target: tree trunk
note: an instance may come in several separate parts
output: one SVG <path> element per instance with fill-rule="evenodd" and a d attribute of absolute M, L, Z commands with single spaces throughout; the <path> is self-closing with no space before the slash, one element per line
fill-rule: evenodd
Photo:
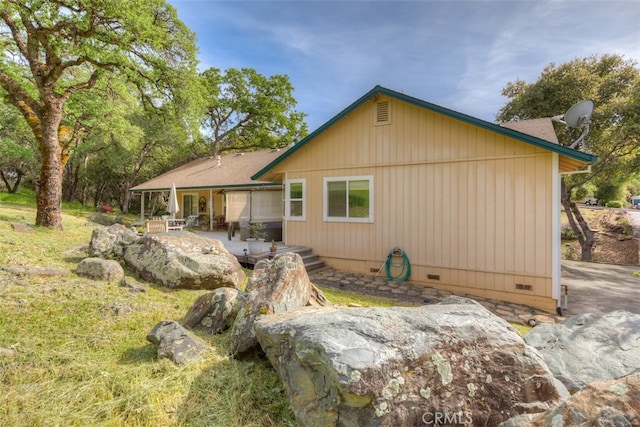
<path fill-rule="evenodd" d="M 80 165 L 75 165 L 70 161 L 66 166 L 64 175 L 63 184 L 63 200 L 66 202 L 72 202 L 76 198 L 76 194 L 79 180 L 79 175 Z"/>
<path fill-rule="evenodd" d="M 6 176 L 3 171 L 0 171 L 0 176 L 5 184 L 6 188 L 7 186 L 8 193 L 13 194 L 17 193 L 17 191 L 21 182 L 22 177 L 24 176 L 23 172 L 19 169 L 15 169 L 14 171 L 16 174 L 16 178 L 15 182 L 13 186 L 11 186 L 11 184 Z"/>
<path fill-rule="evenodd" d="M 571 188 L 566 186 L 564 178 L 561 181 L 561 201 L 568 219 L 568 221 L 580 244 L 581 248 L 581 261 L 592 262 L 592 253 L 595 242 L 595 235 L 584 218 L 575 202 L 571 200 Z"/>
<path fill-rule="evenodd" d="M 130 188 L 130 184 L 127 182 L 124 187 L 124 193 L 123 191 L 124 197 L 123 202 L 121 206 L 122 213 L 124 214 L 128 214 L 129 205 L 131 196 L 129 191 L 127 190 Z"/>
<path fill-rule="evenodd" d="M 42 135 L 39 139 L 39 147 L 42 157 L 42 163 L 39 188 L 36 195 L 37 206 L 36 225 L 61 230 L 62 226 L 61 214 L 62 192 L 62 179 L 64 168 L 67 158 L 63 156 L 63 151 L 60 144 L 58 131 L 62 116 L 62 106 L 57 103 L 53 103 L 48 106 L 47 112 L 42 121 Z"/>

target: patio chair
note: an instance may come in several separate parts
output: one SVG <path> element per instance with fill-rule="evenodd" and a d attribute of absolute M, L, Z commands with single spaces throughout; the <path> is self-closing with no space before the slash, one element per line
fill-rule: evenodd
<path fill-rule="evenodd" d="M 216 218 L 216 225 L 215 223 L 216 230 L 227 230 L 228 224 L 227 224 L 225 216 L 221 215 Z"/>
<path fill-rule="evenodd" d="M 146 233 L 165 233 L 169 230 L 168 220 L 159 219 L 146 220 Z"/>

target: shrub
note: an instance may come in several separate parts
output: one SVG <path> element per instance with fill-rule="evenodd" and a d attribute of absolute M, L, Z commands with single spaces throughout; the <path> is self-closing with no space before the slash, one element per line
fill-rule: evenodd
<path fill-rule="evenodd" d="M 577 237 L 574 231 L 570 228 L 564 228 L 564 226 L 561 230 L 561 239 L 566 240 L 575 240 Z"/>
<path fill-rule="evenodd" d="M 267 225 L 261 222 L 257 222 L 249 225 L 249 227 L 250 233 L 253 238 L 259 239 L 263 239 L 265 238 L 267 233 L 266 231 Z"/>
<path fill-rule="evenodd" d="M 613 208 L 620 208 L 624 205 L 619 201 L 610 201 L 606 203 L 606 207 Z"/>

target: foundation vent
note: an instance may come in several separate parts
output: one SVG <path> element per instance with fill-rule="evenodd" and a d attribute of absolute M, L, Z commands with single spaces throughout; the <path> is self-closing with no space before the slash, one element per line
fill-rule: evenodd
<path fill-rule="evenodd" d="M 376 125 L 389 124 L 390 122 L 390 110 L 389 101 L 381 101 L 376 103 L 376 114 L 375 121 Z"/>
<path fill-rule="evenodd" d="M 533 286 L 528 284 L 526 284 L 516 283 L 515 286 L 516 290 L 531 291 L 533 291 Z"/>
<path fill-rule="evenodd" d="M 428 274 L 427 277 L 427 279 L 432 280 L 440 280 L 440 275 L 432 274 Z"/>

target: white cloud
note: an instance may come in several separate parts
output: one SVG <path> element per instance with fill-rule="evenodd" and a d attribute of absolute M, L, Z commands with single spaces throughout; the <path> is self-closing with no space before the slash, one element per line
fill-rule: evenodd
<path fill-rule="evenodd" d="M 209 67 L 252 67 L 265 74 L 280 73 L 289 75 L 296 89 L 299 109 L 310 114 L 309 121 L 312 128 L 318 126 L 377 84 L 490 121 L 506 101 L 499 93 L 508 82 L 519 78 L 528 81 L 535 81 L 545 66 L 552 62 L 561 64 L 577 57 L 608 53 L 622 54 L 629 58 L 640 59 L 640 2 L 635 0 L 601 1 L 573 0 L 543 0 L 501 1 L 490 0 L 462 1 L 429 0 L 425 1 L 223 1 L 203 2 L 172 0 L 182 17 L 199 35 L 202 61 Z"/>

